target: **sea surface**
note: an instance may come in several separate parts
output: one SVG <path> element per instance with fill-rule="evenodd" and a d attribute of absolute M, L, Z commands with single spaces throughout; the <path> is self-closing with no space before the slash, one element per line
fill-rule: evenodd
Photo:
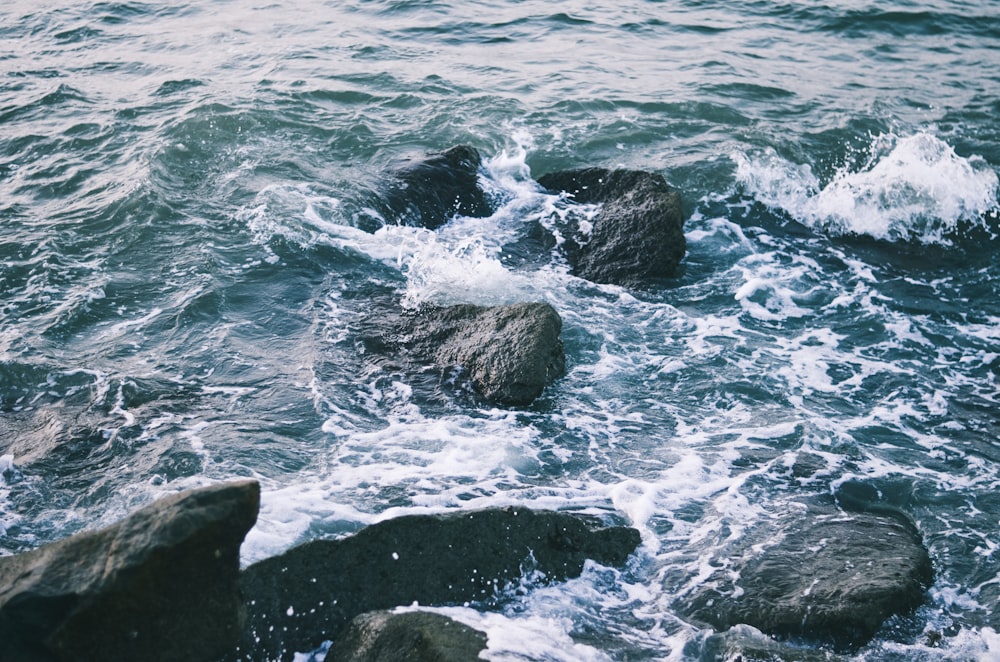
<path fill-rule="evenodd" d="M 4 0 L 0 17 L 0 553 L 17 553 L 110 522 L 166 493 L 237 477 L 257 477 L 264 488 L 261 515 L 242 549 L 246 564 L 312 538 L 340 536 L 395 515 L 516 504 L 591 513 L 641 530 L 643 546 L 624 570 L 590 567 L 580 579 L 519 594 L 501 613 L 451 607 L 444 612 L 488 631 L 495 660 L 713 660 L 712 632 L 687 622 L 672 606 L 707 578 L 712 551 L 775 524 L 790 507 L 855 480 L 915 521 L 934 561 L 935 582 L 915 615 L 888 623 L 856 660 L 1000 660 L 1000 48 L 1000 7 L 993 1 L 624 0 L 618 3 L 432 0 L 96 2 Z M 527 409 L 499 408 L 447 389 L 427 395 L 406 376 L 366 368 L 357 329 L 373 298 L 390 293 L 407 305 L 549 301 L 562 316 L 568 372 Z M 588 210 L 541 190 L 533 180 L 546 172 L 582 166 L 627 167 L 659 172 L 683 194 L 688 253 L 674 282 L 642 292 L 572 277 L 563 260 L 510 260 L 503 248 L 530 224 Z M 435 232 L 380 223 L 370 204 L 399 164 L 462 143 L 483 153 L 482 184 L 499 203 L 487 219 L 455 218 Z"/>

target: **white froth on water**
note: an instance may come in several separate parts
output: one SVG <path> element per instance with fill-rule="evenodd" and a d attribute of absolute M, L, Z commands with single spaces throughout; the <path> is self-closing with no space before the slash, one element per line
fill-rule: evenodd
<path fill-rule="evenodd" d="M 0 455 L 0 536 L 7 536 L 7 529 L 17 523 L 20 519 L 17 515 L 8 512 L 9 486 L 15 482 L 21 479 L 20 471 L 14 463 L 14 458 L 13 454 Z"/>
<path fill-rule="evenodd" d="M 342 502 L 332 487 L 316 483 L 299 482 L 279 487 L 262 484 L 260 509 L 256 523 L 247 535 L 241 548 L 241 561 L 246 565 L 283 552 L 305 535 L 316 522 L 323 522 L 329 528 L 338 528 L 343 531 L 351 531 L 374 521 L 372 516 Z"/>
<path fill-rule="evenodd" d="M 483 219 L 456 219 L 446 233 L 426 236 L 427 241 L 413 248 L 407 256 L 400 255 L 398 263 L 407 279 L 403 300 L 404 306 L 415 307 L 425 303 L 444 305 L 467 303 L 482 305 L 497 305 L 511 303 L 533 297 L 529 280 L 508 270 L 499 259 L 499 247 L 488 247 L 474 235 L 464 235 L 458 228 L 473 221 L 482 223 Z M 388 227 L 378 232 L 389 232 Z"/>
<path fill-rule="evenodd" d="M 811 292 L 801 292 L 800 282 L 807 273 L 806 268 L 800 265 L 790 267 L 777 264 L 772 254 L 765 253 L 751 256 L 740 261 L 739 267 L 744 271 L 745 283 L 736 290 L 734 297 L 748 314 L 761 321 L 777 321 L 808 316 L 811 311 L 798 303 L 799 299 L 809 296 Z"/>
<path fill-rule="evenodd" d="M 503 265 L 501 258 L 504 244 L 517 238 L 525 220 L 545 214 L 543 201 L 557 197 L 544 194 L 530 176 L 523 147 L 485 161 L 481 169 L 480 184 L 499 204 L 495 213 L 486 219 L 456 216 L 435 230 L 389 223 L 371 234 L 355 228 L 342 218 L 339 200 L 317 192 L 307 184 L 283 183 L 268 185 L 256 197 L 255 201 L 241 212 L 240 217 L 250 230 L 256 242 L 266 247 L 273 236 L 280 235 L 305 247 L 320 243 L 361 253 L 399 270 L 406 280 L 401 302 L 404 306 L 415 307 L 425 303 L 448 305 L 460 303 L 495 305 L 539 298 L 530 278 L 512 271 Z"/>
<path fill-rule="evenodd" d="M 772 148 L 756 154 L 734 153 L 737 182 L 751 195 L 767 206 L 783 210 L 797 220 L 814 229 L 836 235 L 855 234 L 886 240 L 914 240 L 926 243 L 948 243 L 947 235 L 959 228 L 960 223 L 979 224 L 983 215 L 997 208 L 998 176 L 979 156 L 961 157 L 950 145 L 930 134 L 924 132 L 902 137 L 889 133 L 874 138 L 867 161 L 858 169 L 842 168 L 827 183 L 821 183 L 808 164 L 795 164 L 784 159 Z"/>
<path fill-rule="evenodd" d="M 574 624 L 569 617 L 522 615 L 514 617 L 499 613 L 479 611 L 463 607 L 419 608 L 399 608 L 395 612 L 422 610 L 442 614 L 471 628 L 487 633 L 487 648 L 479 655 L 482 659 L 498 662 L 511 662 L 527 660 L 545 660 L 549 662 L 609 662 L 612 658 L 596 648 L 574 641 L 570 634 Z"/>
<path fill-rule="evenodd" d="M 603 624 L 612 609 L 641 624 L 621 636 L 629 644 L 663 659 L 684 659 L 705 635 L 674 614 L 674 601 L 720 572 L 717 550 L 741 544 L 794 503 L 797 493 L 830 494 L 846 481 L 906 480 L 962 492 L 986 489 L 996 480 L 996 470 L 924 422 L 946 417 L 957 392 L 990 390 L 966 376 L 968 366 L 990 367 L 998 334 L 985 315 L 952 333 L 979 339 L 982 350 L 955 357 L 939 353 L 930 382 L 921 384 L 921 359 L 942 332 L 936 320 L 895 310 L 882 290 L 884 270 L 835 246 L 822 255 L 791 240 L 696 209 L 686 227 L 691 264 L 713 264 L 712 272 L 655 296 L 573 278 L 558 258 L 522 269 L 505 265 L 503 249 L 536 221 L 552 231 L 563 214 L 584 218 L 592 211 L 538 190 L 525 163 L 530 140 L 522 136 L 512 148 L 484 161 L 479 182 L 498 206 L 491 218 L 456 217 L 435 230 L 389 225 L 370 235 L 337 220 L 338 208 L 330 201 L 310 205 L 315 192 L 292 185 L 269 191 L 248 218 L 262 230 L 354 251 L 399 271 L 399 297 L 408 305 L 547 300 L 562 316 L 568 370 L 536 407 L 512 411 L 474 405 L 461 412 L 422 401 L 400 375 L 383 375 L 347 390 L 317 371 L 312 390 L 329 444 L 291 484 L 265 482 L 260 519 L 244 545 L 243 562 L 251 562 L 315 537 L 338 537 L 393 516 L 517 504 L 615 517 L 641 530 L 643 546 L 630 564 L 644 569 L 605 583 L 593 576 L 528 592 L 500 615 L 459 608 L 449 615 L 490 632 L 489 659 L 608 659 L 615 646 L 588 640 L 587 619 Z M 840 173 L 824 190 L 810 170 L 769 155 L 744 157 L 743 186 L 755 197 L 822 231 L 937 242 L 948 230 L 924 222 L 932 212 L 963 223 L 978 203 L 970 191 L 984 174 L 975 159 L 963 160 L 925 138 L 879 145 L 871 163 L 860 171 Z M 970 174 L 956 189 L 960 204 L 916 191 L 928 172 Z M 352 310 L 331 300 L 328 340 L 350 352 Z M 976 610 L 944 580 L 931 596 L 942 610 Z M 833 223 L 845 195 L 879 227 Z M 898 175 L 917 206 L 871 192 Z M 969 469 L 946 477 L 937 466 L 948 457 L 959 457 Z M 267 205 L 278 194 L 295 216 L 281 219 Z M 902 458 L 909 446 L 926 453 L 927 466 Z M 977 536 L 975 549 L 994 550 L 994 536 Z M 988 631 L 967 644 L 988 649 Z M 867 335 L 846 330 L 859 319 Z M 926 533 L 933 549 L 936 523 Z M 965 651 L 956 637 L 947 645 Z"/>

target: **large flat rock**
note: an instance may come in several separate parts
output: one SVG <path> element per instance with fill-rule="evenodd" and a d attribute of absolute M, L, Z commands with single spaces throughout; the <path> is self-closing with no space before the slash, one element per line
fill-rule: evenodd
<path fill-rule="evenodd" d="M 846 651 L 864 645 L 890 616 L 908 613 L 920 605 L 933 578 L 929 555 L 915 526 L 901 514 L 842 511 L 833 506 L 812 504 L 773 529 L 760 530 L 744 546 L 744 554 L 725 557 L 725 550 L 716 561 L 722 569 L 677 605 L 679 611 L 721 630 L 745 623 L 779 638 L 803 638 Z"/>
<path fill-rule="evenodd" d="M 449 605 L 473 602 L 487 607 L 502 599 L 502 590 L 517 583 L 529 572 L 541 572 L 540 581 L 560 581 L 580 574 L 587 559 L 614 566 L 622 565 L 640 542 L 638 531 L 624 527 L 602 527 L 570 514 L 513 507 L 439 515 L 405 516 L 375 524 L 345 539 L 313 541 L 245 568 L 242 583 L 249 616 L 248 628 L 241 652 L 246 660 L 281 658 L 287 660 L 296 652 L 313 650 L 325 640 L 335 640 L 339 632 L 358 614 L 418 603 L 422 605 Z"/>

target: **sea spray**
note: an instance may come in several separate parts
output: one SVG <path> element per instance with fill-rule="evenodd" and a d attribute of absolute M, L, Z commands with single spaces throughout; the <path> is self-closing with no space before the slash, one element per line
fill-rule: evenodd
<path fill-rule="evenodd" d="M 984 216 L 997 208 L 998 177 L 980 156 L 961 157 L 946 143 L 925 131 L 902 137 L 890 133 L 873 138 L 868 157 L 860 168 L 842 167 L 825 184 L 815 176 L 810 165 L 793 163 L 781 158 L 773 148 L 750 154 L 735 152 L 732 157 L 736 164 L 736 179 L 746 193 L 767 206 L 782 210 L 794 219 L 817 231 L 835 235 L 864 235 L 887 241 L 914 241 L 930 244 L 948 244 L 951 236 L 965 225 L 982 225 Z"/>

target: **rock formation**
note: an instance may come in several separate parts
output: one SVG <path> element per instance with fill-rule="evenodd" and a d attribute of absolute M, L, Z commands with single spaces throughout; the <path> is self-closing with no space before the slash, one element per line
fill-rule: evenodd
<path fill-rule="evenodd" d="M 481 157 L 477 150 L 468 146 L 455 146 L 446 151 L 406 165 L 400 168 L 389 182 L 385 192 L 377 203 L 383 216 L 391 223 L 436 229 L 458 214 L 465 216 L 488 217 L 493 211 L 490 201 L 478 182 L 478 172 L 481 165 Z"/>
<path fill-rule="evenodd" d="M 589 222 L 591 227 L 585 228 L 579 222 L 564 231 L 567 240 L 564 247 L 574 274 L 597 283 L 615 284 L 631 287 L 645 287 L 658 280 L 673 277 L 686 251 L 680 195 L 659 174 L 640 171 L 587 168 L 546 174 L 538 179 L 539 184 L 552 191 L 567 192 L 576 202 L 584 204 L 599 203 L 601 207 Z"/>
<path fill-rule="evenodd" d="M 867 512 L 844 512 L 831 505 L 813 504 L 782 524 L 778 532 L 771 528 L 746 542 L 744 557 L 729 557 L 725 571 L 719 571 L 677 605 L 681 612 L 721 630 L 745 623 L 777 637 L 802 637 L 849 651 L 867 642 L 891 615 L 908 613 L 920 605 L 932 580 L 931 562 L 918 530 L 903 517 Z"/>
<path fill-rule="evenodd" d="M 0 658 L 3 662 L 102 661 L 106 660 L 209 661 L 231 654 L 239 640 L 245 618 L 239 588 L 239 549 L 244 537 L 256 520 L 259 503 L 259 485 L 253 481 L 242 481 L 184 492 L 160 500 L 105 529 L 83 533 L 19 555 L 0 558 Z"/>
<path fill-rule="evenodd" d="M 540 395 L 545 386 L 564 372 L 565 360 L 560 334 L 562 323 L 558 314 L 550 305 L 543 303 L 520 303 L 506 306 L 485 307 L 462 305 L 447 307 L 426 306 L 416 311 L 379 311 L 373 315 L 365 345 L 367 350 L 377 355 L 376 362 L 385 367 L 414 372 L 430 366 L 445 372 L 460 366 L 475 390 L 488 399 L 502 404 L 520 406 L 529 404 Z"/>
<path fill-rule="evenodd" d="M 542 581 L 557 581 L 580 575 L 587 558 L 608 565 L 622 565 L 640 541 L 638 532 L 626 527 L 593 528 L 573 514 L 509 508 L 426 516 L 406 516 L 378 523 L 341 540 L 316 540 L 250 566 L 243 571 L 242 584 L 250 620 L 241 653 L 248 660 L 279 657 L 290 660 L 293 653 L 315 649 L 322 641 L 331 639 L 358 614 L 412 604 L 441 605 L 475 602 L 486 607 L 502 599 L 502 592 L 531 572 Z"/>

